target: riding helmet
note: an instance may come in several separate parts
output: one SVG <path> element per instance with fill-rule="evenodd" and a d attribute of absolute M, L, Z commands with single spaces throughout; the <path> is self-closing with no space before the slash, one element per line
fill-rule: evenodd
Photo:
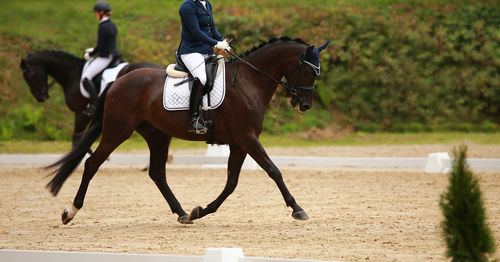
<path fill-rule="evenodd" d="M 94 11 L 98 12 L 103 11 L 105 13 L 107 13 L 111 11 L 111 7 L 109 3 L 105 1 L 99 1 L 95 3 L 93 10 Z"/>

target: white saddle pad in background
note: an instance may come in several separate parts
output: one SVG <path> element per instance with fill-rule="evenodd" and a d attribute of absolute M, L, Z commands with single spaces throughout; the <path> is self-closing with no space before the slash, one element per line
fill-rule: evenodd
<path fill-rule="evenodd" d="M 129 64 L 128 62 L 124 62 L 113 68 L 105 69 L 102 74 L 101 83 L 101 84 L 98 96 L 100 96 L 104 90 L 107 84 L 111 82 L 116 80 L 117 76 L 120 71 L 124 67 Z M 84 88 L 80 87 L 81 94 L 85 97 L 88 98 L 90 97 L 89 93 Z M 92 59 L 88 60 L 84 66 L 83 73 L 87 68 L 90 63 L 91 63 Z"/>
<path fill-rule="evenodd" d="M 175 84 L 187 79 L 185 78 L 174 78 L 167 76 L 164 84 L 163 103 L 165 109 L 170 111 L 187 110 L 189 109 L 189 98 L 190 96 L 189 83 L 187 82 L 179 86 L 174 86 Z M 223 63 L 218 65 L 221 67 L 221 73 L 217 76 L 215 80 L 213 89 L 210 93 L 210 104 L 212 109 L 219 107 L 222 103 L 225 97 L 225 64 Z M 202 107 L 208 107 L 207 99 L 207 95 L 205 95 L 202 100 Z"/>

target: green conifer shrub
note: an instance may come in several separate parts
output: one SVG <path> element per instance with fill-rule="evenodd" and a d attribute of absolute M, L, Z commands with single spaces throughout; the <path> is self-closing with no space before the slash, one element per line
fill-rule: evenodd
<path fill-rule="evenodd" d="M 457 151 L 456 147 L 453 152 L 454 156 L 452 171 L 449 178 L 450 183 L 448 187 L 448 191 L 442 194 L 440 200 L 440 204 L 444 217 L 442 224 L 443 233 L 447 246 L 446 256 L 452 258 L 452 261 L 488 261 L 488 254 L 493 254 L 495 250 L 495 245 L 493 236 L 485 220 L 486 216 L 486 211 L 483 205 L 478 179 L 474 177 L 466 161 L 467 146 L 462 145 Z"/>

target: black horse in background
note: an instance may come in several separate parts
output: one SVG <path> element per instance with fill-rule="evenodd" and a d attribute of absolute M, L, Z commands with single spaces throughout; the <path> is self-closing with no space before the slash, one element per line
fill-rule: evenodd
<path fill-rule="evenodd" d="M 81 94 L 79 84 L 83 68 L 85 64 L 86 60 L 62 51 L 48 50 L 41 50 L 29 55 L 21 60 L 20 65 L 25 80 L 28 84 L 32 94 L 38 102 L 43 102 L 49 98 L 49 91 L 51 84 L 47 83 L 49 74 L 63 89 L 66 103 L 68 107 L 75 115 L 73 138 L 73 147 L 79 139 L 92 118 L 82 113 L 88 103 L 88 99 Z M 143 63 L 129 64 L 120 71 L 117 78 L 133 70 L 140 68 L 152 68 L 159 69 L 163 67 L 152 63 L 142 62 Z"/>

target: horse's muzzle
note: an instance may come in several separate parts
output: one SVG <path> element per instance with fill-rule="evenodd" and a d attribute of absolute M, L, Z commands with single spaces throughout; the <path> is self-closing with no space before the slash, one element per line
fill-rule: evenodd
<path fill-rule="evenodd" d="M 303 104 L 301 103 L 299 108 L 301 112 L 304 112 L 312 108 L 313 107 L 309 104 Z"/>
<path fill-rule="evenodd" d="M 312 108 L 312 107 L 311 103 L 306 101 L 308 99 L 303 99 L 295 97 L 296 98 L 292 98 L 292 101 L 291 99 L 290 103 L 294 109 L 295 108 L 299 105 L 299 110 L 302 112 L 304 112 Z"/>
<path fill-rule="evenodd" d="M 47 94 L 40 94 L 35 97 L 35 98 L 37 101 L 38 102 L 44 102 L 49 99 L 49 95 Z"/>

